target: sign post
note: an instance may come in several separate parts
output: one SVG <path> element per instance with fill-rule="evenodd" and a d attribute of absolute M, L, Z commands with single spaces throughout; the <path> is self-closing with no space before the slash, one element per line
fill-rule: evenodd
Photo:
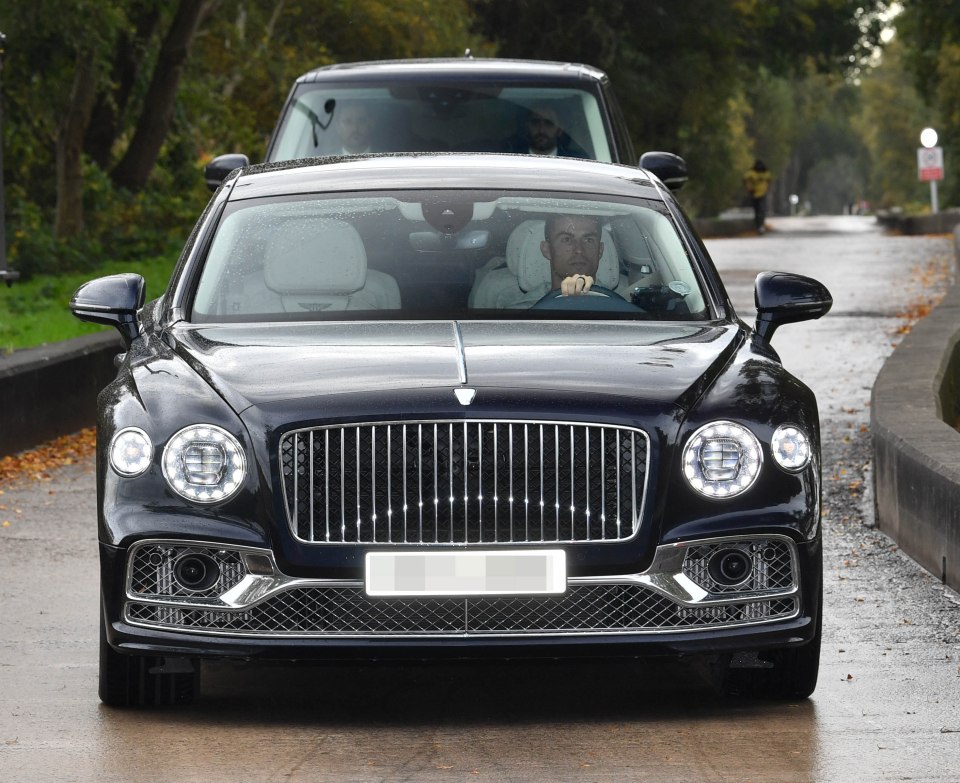
<path fill-rule="evenodd" d="M 939 212 L 937 183 L 944 178 L 944 169 L 943 148 L 936 146 L 938 136 L 933 128 L 925 128 L 921 134 L 921 142 L 924 146 L 917 150 L 918 175 L 919 181 L 926 181 L 930 182 L 931 208 L 933 215 Z"/>

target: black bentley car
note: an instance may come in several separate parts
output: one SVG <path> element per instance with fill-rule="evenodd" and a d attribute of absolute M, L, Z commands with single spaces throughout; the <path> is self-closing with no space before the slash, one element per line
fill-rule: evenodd
<path fill-rule="evenodd" d="M 333 158 L 249 167 L 230 175 L 201 216 L 163 296 L 145 305 L 144 281 L 135 273 L 102 278 L 81 286 L 70 303 L 77 318 L 116 325 L 127 344 L 116 379 L 100 395 L 98 435 L 99 539 L 102 583 L 100 697 L 110 705 L 189 701 L 198 685 L 200 659 L 214 657 L 297 659 L 709 655 L 727 693 L 784 698 L 806 698 L 816 685 L 821 631 L 821 527 L 818 411 L 813 393 L 783 369 L 770 341 L 778 326 L 825 315 L 832 301 L 823 285 L 802 276 L 764 272 L 756 281 L 757 321 L 752 327 L 739 320 L 703 245 L 660 180 L 641 169 L 604 163 L 514 155 L 430 154 Z"/>

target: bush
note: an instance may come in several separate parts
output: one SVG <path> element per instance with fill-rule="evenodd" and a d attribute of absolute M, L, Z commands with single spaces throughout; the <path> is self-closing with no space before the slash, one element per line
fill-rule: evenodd
<path fill-rule="evenodd" d="M 8 234 L 10 238 L 8 257 L 9 265 L 20 273 L 24 281 L 39 275 L 52 275 L 90 271 L 109 259 L 128 261 L 169 254 L 182 246 L 209 195 L 198 171 L 193 184 L 182 175 L 179 180 L 158 166 L 149 188 L 135 194 L 114 186 L 106 173 L 93 163 L 87 162 L 84 169 L 85 185 L 84 205 L 86 225 L 84 235 L 64 240 L 57 240 L 53 234 L 53 213 L 30 200 L 20 187 L 9 188 L 8 201 L 12 206 Z"/>

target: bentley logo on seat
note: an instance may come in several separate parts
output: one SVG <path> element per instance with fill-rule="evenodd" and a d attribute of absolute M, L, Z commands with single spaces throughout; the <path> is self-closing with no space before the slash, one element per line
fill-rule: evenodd
<path fill-rule="evenodd" d="M 458 400 L 462 405 L 467 406 L 471 404 L 476 394 L 476 390 L 468 388 L 458 388 L 453 391 Z"/>

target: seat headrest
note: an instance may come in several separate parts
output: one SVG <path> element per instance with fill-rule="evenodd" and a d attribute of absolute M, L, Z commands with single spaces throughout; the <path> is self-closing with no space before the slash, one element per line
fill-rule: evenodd
<path fill-rule="evenodd" d="M 348 295 L 363 287 L 367 274 L 367 258 L 361 237 L 353 226 L 343 221 L 324 218 L 308 218 L 289 222 L 267 247 L 264 272 L 265 283 L 272 290 L 282 295 Z"/>
<path fill-rule="evenodd" d="M 519 287 L 526 292 L 542 288 L 549 289 L 551 285 L 550 261 L 542 254 L 541 243 L 545 238 L 544 232 L 545 220 L 526 220 L 519 224 L 509 235 L 506 251 L 506 260 L 508 268 L 517 276 Z M 604 250 L 599 263 L 597 275 L 597 284 L 613 290 L 620 282 L 619 257 L 611 233 L 605 226 L 602 230 L 602 239 Z"/>

